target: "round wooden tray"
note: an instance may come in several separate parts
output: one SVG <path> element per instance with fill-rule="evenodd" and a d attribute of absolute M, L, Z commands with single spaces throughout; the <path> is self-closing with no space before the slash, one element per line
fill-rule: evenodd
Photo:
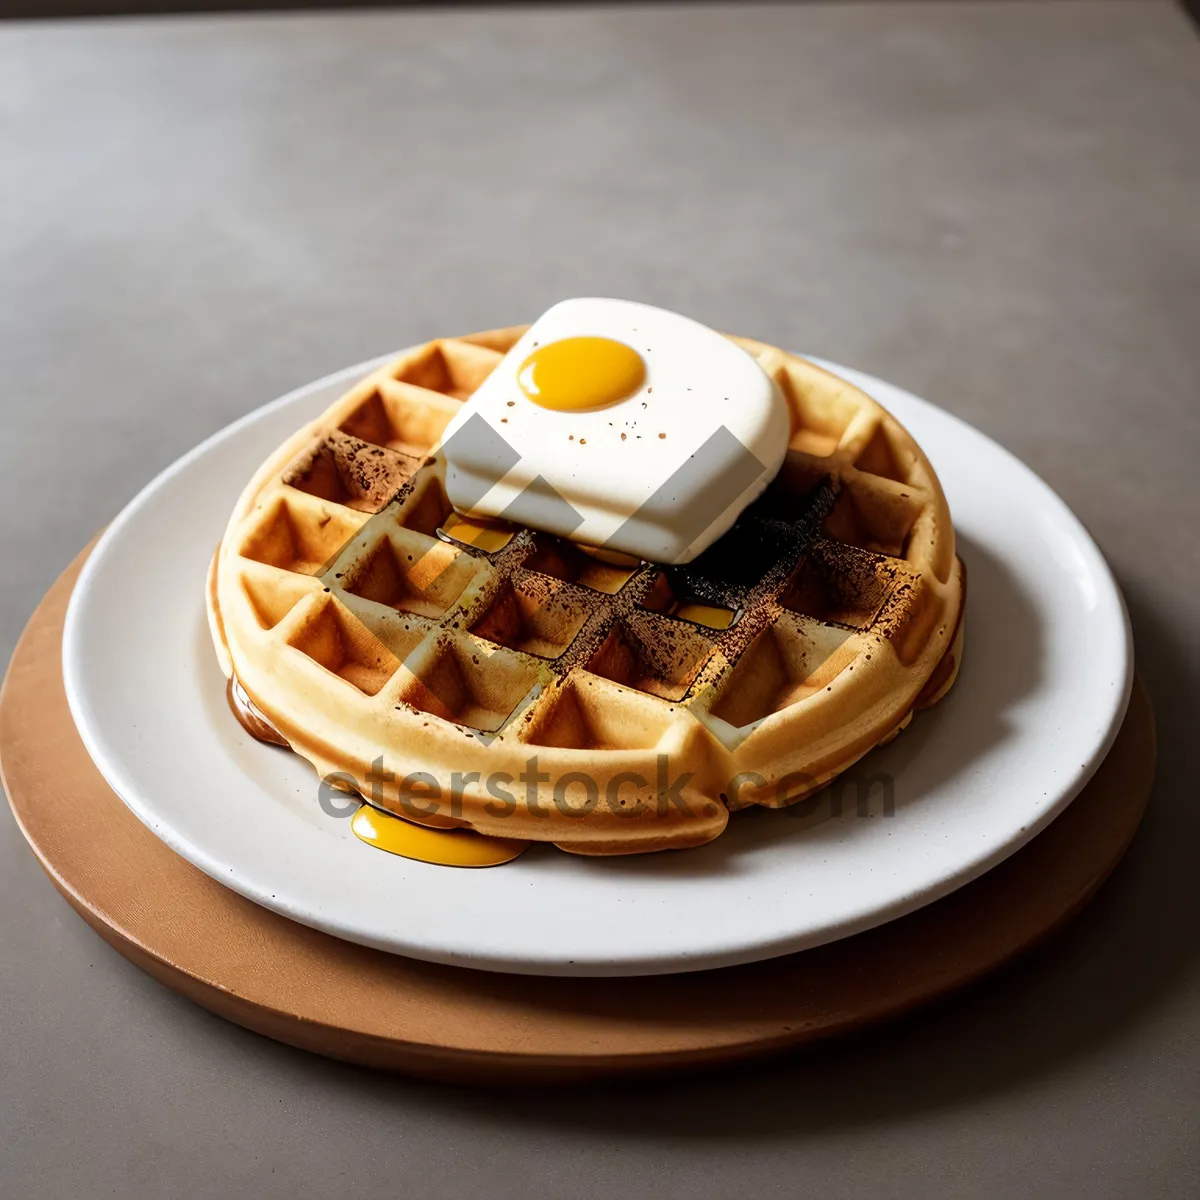
<path fill-rule="evenodd" d="M 52 880 L 76 911 L 114 948 L 160 981 L 214 1012 L 272 1038 L 334 1058 L 425 1076 L 480 1083 L 557 1081 L 740 1059 L 849 1030 L 907 1010 L 978 978 L 1050 934 L 1084 906 L 1120 859 L 1142 816 L 1154 773 L 1155 745 L 1152 709 L 1139 683 L 1115 747 L 1088 787 L 1046 831 L 987 875 L 929 907 L 872 931 L 804 953 L 744 967 L 641 979 L 563 979 L 500 975 L 422 963 L 357 946 L 295 924 L 226 889 L 165 848 L 105 784 L 78 737 L 65 699 L 60 660 L 64 613 L 85 552 L 49 591 L 21 637 L 0 695 L 0 769 L 17 822 Z"/>

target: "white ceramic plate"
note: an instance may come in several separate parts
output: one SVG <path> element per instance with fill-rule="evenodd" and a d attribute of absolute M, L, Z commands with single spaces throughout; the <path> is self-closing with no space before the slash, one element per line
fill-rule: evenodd
<path fill-rule="evenodd" d="M 832 792 L 790 811 L 738 813 L 724 836 L 699 850 L 610 860 L 581 859 L 538 845 L 507 867 L 477 871 L 442 868 L 396 858 L 357 841 L 347 821 L 321 809 L 313 770 L 297 756 L 253 742 L 230 716 L 202 605 L 206 570 L 238 493 L 267 454 L 375 364 L 363 363 L 287 395 L 217 434 L 156 478 L 113 523 L 84 568 L 70 606 L 64 640 L 64 672 L 72 712 L 92 758 L 126 804 L 170 847 L 216 879 L 268 908 L 334 935 L 414 957 L 505 972 L 570 975 L 653 974 L 742 963 L 804 949 L 894 919 L 950 892 L 1017 850 L 1068 804 L 1106 754 L 1124 712 L 1132 676 L 1131 642 L 1122 598 L 1095 543 L 1059 498 L 1025 466 L 981 433 L 928 403 L 860 372 L 830 365 L 873 395 L 907 425 L 932 459 L 948 494 L 969 576 L 965 665 L 950 697 L 849 773 L 839 816 Z"/>

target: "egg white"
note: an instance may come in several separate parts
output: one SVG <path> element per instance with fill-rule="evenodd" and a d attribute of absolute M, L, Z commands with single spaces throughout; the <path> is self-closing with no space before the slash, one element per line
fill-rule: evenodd
<path fill-rule="evenodd" d="M 668 563 L 689 561 L 724 533 L 777 472 L 786 453 L 789 423 L 786 403 L 774 382 L 750 355 L 711 329 L 676 313 L 628 301 L 588 298 L 563 301 L 546 312 L 519 340 L 452 421 L 443 440 L 449 498 L 456 508 L 476 516 L 502 518 L 647 560 Z M 619 403 L 586 411 L 553 411 L 530 400 L 518 385 L 517 372 L 533 350 L 550 342 L 577 336 L 607 337 L 625 343 L 640 354 L 647 369 L 642 387 Z M 511 451 L 467 425 L 478 415 Z"/>

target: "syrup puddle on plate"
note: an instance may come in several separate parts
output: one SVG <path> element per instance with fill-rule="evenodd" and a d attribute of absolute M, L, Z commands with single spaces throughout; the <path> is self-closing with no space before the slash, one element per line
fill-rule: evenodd
<path fill-rule="evenodd" d="M 466 830 L 435 830 L 389 815 L 364 804 L 351 819 L 351 829 L 360 840 L 379 849 L 406 858 L 437 865 L 475 868 L 501 865 L 517 858 L 530 844 L 526 841 L 491 837 Z"/>

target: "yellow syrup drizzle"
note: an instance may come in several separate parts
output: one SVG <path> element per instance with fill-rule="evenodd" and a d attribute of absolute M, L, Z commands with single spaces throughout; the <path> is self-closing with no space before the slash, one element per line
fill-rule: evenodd
<path fill-rule="evenodd" d="M 730 627 L 736 615 L 735 611 L 726 608 L 694 603 L 680 603 L 668 612 L 671 616 L 717 630 L 723 630 Z"/>
<path fill-rule="evenodd" d="M 360 840 L 379 849 L 405 858 L 437 865 L 474 868 L 502 865 L 518 857 L 530 844 L 526 841 L 490 837 L 467 830 L 434 830 L 384 813 L 365 804 L 352 817 L 351 829 Z"/>
<path fill-rule="evenodd" d="M 455 541 L 468 545 L 487 553 L 495 553 L 504 547 L 514 537 L 514 531 L 509 527 L 463 516 L 456 512 L 450 514 L 442 524 L 441 529 L 447 536 Z"/>
<path fill-rule="evenodd" d="M 606 407 L 627 398 L 641 386 L 645 379 L 645 363 L 641 356 L 629 346 L 612 338 L 594 337 L 567 337 L 533 350 L 518 370 L 518 383 L 523 393 L 536 404 L 556 411 L 581 411 Z"/>

